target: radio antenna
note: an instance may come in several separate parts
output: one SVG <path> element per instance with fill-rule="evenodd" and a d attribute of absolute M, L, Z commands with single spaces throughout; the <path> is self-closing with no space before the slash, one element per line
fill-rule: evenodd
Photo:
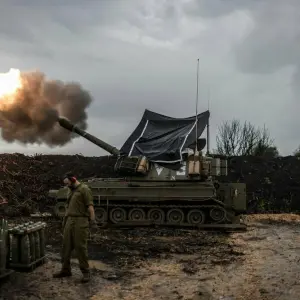
<path fill-rule="evenodd" d="M 197 83 L 196 88 L 197 86 L 196 91 L 196 121 L 195 119 L 196 125 L 196 131 L 195 148 L 195 155 L 198 151 L 198 142 L 197 144 L 198 136 L 198 104 L 199 88 L 199 57 L 197 60 Z"/>
<path fill-rule="evenodd" d="M 210 153 L 210 121 L 209 123 L 210 115 L 207 122 L 207 155 L 211 154 Z M 210 114 L 210 88 L 208 88 L 208 110 Z"/>

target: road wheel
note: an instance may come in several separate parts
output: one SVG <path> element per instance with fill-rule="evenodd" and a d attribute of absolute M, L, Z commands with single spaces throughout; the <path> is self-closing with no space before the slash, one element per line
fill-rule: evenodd
<path fill-rule="evenodd" d="M 146 219 L 146 215 L 144 210 L 141 208 L 134 208 L 129 211 L 128 219 L 131 221 L 144 221 Z"/>
<path fill-rule="evenodd" d="M 120 208 L 113 208 L 110 212 L 110 220 L 114 223 L 116 224 L 117 223 L 126 221 L 126 213 L 125 209 L 118 207 Z"/>
<path fill-rule="evenodd" d="M 204 223 L 205 219 L 205 215 L 201 210 L 197 209 L 194 209 L 190 210 L 187 216 L 187 220 L 189 224 L 194 225 L 199 225 Z"/>
<path fill-rule="evenodd" d="M 180 209 L 170 209 L 167 213 L 167 219 L 168 223 L 172 223 L 179 224 L 183 222 L 184 220 L 184 214 L 182 210 Z"/>
<path fill-rule="evenodd" d="M 106 209 L 105 209 L 101 207 L 95 207 L 95 214 L 96 222 L 99 223 L 103 223 L 107 221 L 107 214 Z"/>
<path fill-rule="evenodd" d="M 215 207 L 210 210 L 210 216 L 214 222 L 215 221 L 217 223 L 223 222 L 225 220 L 226 216 L 226 212 L 224 208 L 219 207 Z"/>
<path fill-rule="evenodd" d="M 148 220 L 150 220 L 156 223 L 164 223 L 165 219 L 165 214 L 163 210 L 161 209 L 155 208 L 153 208 L 149 210 L 147 216 Z"/>

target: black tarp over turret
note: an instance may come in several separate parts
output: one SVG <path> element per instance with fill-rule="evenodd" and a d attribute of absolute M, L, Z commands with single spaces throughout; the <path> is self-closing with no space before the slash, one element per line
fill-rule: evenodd
<path fill-rule="evenodd" d="M 179 164 L 182 160 L 182 151 L 195 142 L 196 134 L 196 117 L 194 116 L 186 118 L 174 118 L 166 116 L 147 110 L 146 109 L 140 122 L 121 148 L 121 153 L 130 156 L 135 156 L 142 155 L 147 157 L 150 161 L 162 164 Z M 210 115 L 210 111 L 206 111 L 198 115 L 198 119 L 197 138 L 199 138 L 207 126 Z"/>

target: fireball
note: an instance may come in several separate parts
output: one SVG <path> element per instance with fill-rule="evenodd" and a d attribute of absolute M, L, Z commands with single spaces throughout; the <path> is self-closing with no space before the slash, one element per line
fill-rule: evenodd
<path fill-rule="evenodd" d="M 20 74 L 20 70 L 11 68 L 8 73 L 0 73 L 0 102 L 2 102 L 2 104 L 13 101 L 13 97 L 17 91 L 18 89 L 22 87 L 21 77 Z"/>

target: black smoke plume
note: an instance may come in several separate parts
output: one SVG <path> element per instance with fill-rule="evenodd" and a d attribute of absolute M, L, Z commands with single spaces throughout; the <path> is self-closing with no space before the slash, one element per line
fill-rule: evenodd
<path fill-rule="evenodd" d="M 14 94 L 0 98 L 0 125 L 2 138 L 8 142 L 19 142 L 25 144 L 31 143 L 46 144 L 51 147 L 58 146 L 63 146 L 77 136 L 58 125 L 57 120 L 59 116 L 63 116 L 67 118 L 81 129 L 86 130 L 87 126 L 87 115 L 86 111 L 92 100 L 91 95 L 77 83 L 66 83 L 56 80 L 47 80 L 45 74 L 39 71 L 34 71 L 30 72 L 21 72 L 20 74 L 22 85 Z"/>

